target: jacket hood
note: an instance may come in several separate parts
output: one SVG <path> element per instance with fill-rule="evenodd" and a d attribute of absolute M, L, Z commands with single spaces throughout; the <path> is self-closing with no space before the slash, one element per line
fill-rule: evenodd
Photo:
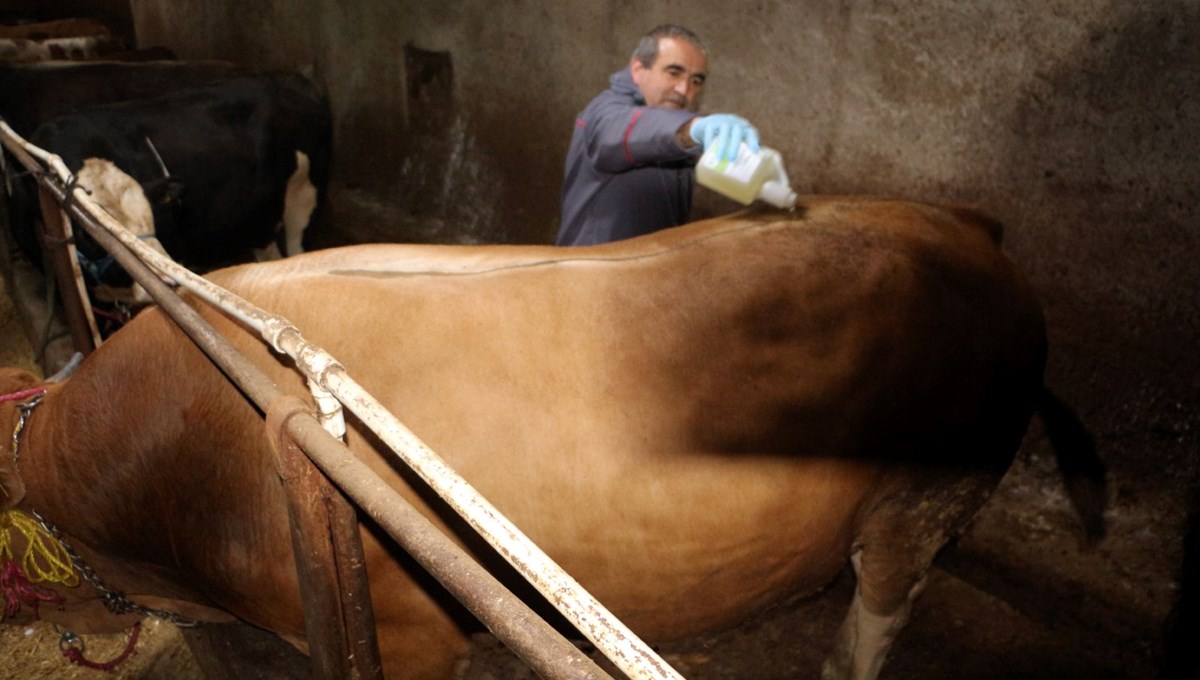
<path fill-rule="evenodd" d="M 610 83 L 613 90 L 620 94 L 631 96 L 638 105 L 645 105 L 646 102 L 640 90 L 633 80 L 629 67 L 624 69 L 613 74 L 610 78 Z"/>

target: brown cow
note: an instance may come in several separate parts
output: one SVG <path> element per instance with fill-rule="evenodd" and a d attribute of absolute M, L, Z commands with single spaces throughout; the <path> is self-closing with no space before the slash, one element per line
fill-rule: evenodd
<path fill-rule="evenodd" d="M 8 39 L 41 40 L 87 36 L 111 36 L 111 31 L 103 21 L 91 18 L 67 18 L 40 22 L 7 25 L 0 23 L 0 38 Z"/>
<path fill-rule="evenodd" d="M 828 677 L 874 677 L 937 551 L 978 509 L 1011 462 L 1041 388 L 1045 330 L 1039 306 L 981 218 L 965 210 L 869 199 L 805 198 L 796 213 L 749 212 L 590 248 L 365 245 L 223 270 L 210 278 L 298 325 L 633 630 L 652 642 L 723 628 L 787 596 L 815 592 L 851 559 L 858 576 L 857 595 L 825 669 Z M 138 599 L 196 614 L 220 610 L 300 642 L 304 631 L 291 559 L 285 503 L 259 416 L 165 317 L 152 308 L 112 337 L 65 384 L 52 385 L 20 434 L 19 474 L 5 464 L 6 504 L 39 511 L 62 529 L 107 581 Z M 462 629 L 378 535 L 363 530 L 385 672 L 391 677 L 446 678 L 468 647 Z M 207 308 L 204 314 L 285 390 L 305 396 L 304 382 L 255 337 Z M 430 507 L 358 425 L 351 420 L 348 443 L 380 476 L 423 509 Z M 2 403 L 0 431 L 11 432 L 18 408 Z M 30 385 L 32 377 L 0 377 L 4 392 Z"/>
<path fill-rule="evenodd" d="M 113 36 L 107 25 L 97 19 L 83 18 L 70 18 L 37 23 L 10 25 L 0 25 L 0 62 L 21 63 L 46 61 L 60 59 L 91 59 L 123 49 L 122 41 Z"/>

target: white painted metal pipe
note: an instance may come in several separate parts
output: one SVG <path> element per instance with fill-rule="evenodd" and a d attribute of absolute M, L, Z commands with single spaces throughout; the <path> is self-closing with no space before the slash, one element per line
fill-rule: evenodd
<path fill-rule="evenodd" d="M 682 678 L 673 668 L 620 621 L 516 527 L 461 476 L 349 376 L 344 367 L 330 354 L 305 340 L 299 330 L 281 317 L 274 316 L 150 249 L 95 204 L 80 188 L 73 188 L 73 197 L 104 227 L 155 270 L 242 322 L 262 336 L 276 351 L 290 356 L 312 384 L 330 392 L 365 424 L 461 516 L 629 678 L 640 679 Z M 68 186 L 71 176 L 59 158 L 27 143 L 0 120 L 0 130 L 16 138 L 32 154 L 45 161 Z"/>

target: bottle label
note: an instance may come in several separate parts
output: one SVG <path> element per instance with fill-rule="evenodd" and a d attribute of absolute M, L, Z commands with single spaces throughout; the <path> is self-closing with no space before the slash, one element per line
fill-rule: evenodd
<path fill-rule="evenodd" d="M 756 154 L 750 151 L 746 143 L 741 143 L 739 147 L 737 156 L 731 161 L 726 159 L 718 159 L 714 153 L 705 153 L 701 160 L 701 164 L 740 183 L 749 183 L 763 158 L 762 154 Z"/>

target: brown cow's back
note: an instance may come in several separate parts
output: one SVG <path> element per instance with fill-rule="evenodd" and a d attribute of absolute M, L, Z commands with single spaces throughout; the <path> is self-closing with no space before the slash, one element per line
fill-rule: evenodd
<path fill-rule="evenodd" d="M 973 469 L 992 480 L 1005 468 L 1028 419 L 1031 386 L 1040 385 L 1041 322 L 1036 306 L 986 231 L 960 224 L 952 215 L 909 204 L 844 200 L 811 204 L 800 221 L 750 216 L 703 223 L 646 239 L 587 249 L 375 245 L 309 255 L 223 280 L 296 323 L 310 339 L 334 353 L 369 391 L 397 409 L 395 414 L 585 583 L 611 593 L 603 601 L 652 636 L 686 633 L 724 623 L 794 588 L 817 589 L 837 570 L 859 527 L 849 520 L 874 498 L 881 466 L 896 472 L 899 461 Z M 568 499 L 575 513 L 545 511 L 550 498 Z M 745 599 L 740 608 L 713 594 L 729 592 Z M 660 578 L 665 564 L 679 564 L 675 579 Z M 506 474 L 493 474 L 500 459 Z"/>

